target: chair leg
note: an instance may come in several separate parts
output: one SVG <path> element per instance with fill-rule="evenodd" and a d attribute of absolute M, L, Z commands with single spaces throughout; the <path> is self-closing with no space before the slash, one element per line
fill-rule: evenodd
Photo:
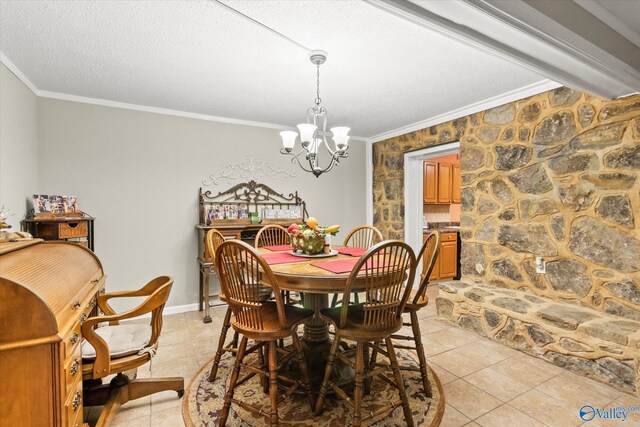
<path fill-rule="evenodd" d="M 361 341 L 357 343 L 355 366 L 355 374 L 354 397 L 354 410 L 352 426 L 357 427 L 362 425 L 361 407 L 363 395 L 364 358 L 364 345 Z"/>
<path fill-rule="evenodd" d="M 338 294 L 336 293 L 334 293 L 332 298 L 331 305 L 332 308 L 337 306 L 338 300 Z"/>
<path fill-rule="evenodd" d="M 388 336 L 385 340 L 391 366 L 398 389 L 403 409 L 405 420 L 408 427 L 413 427 L 414 425 L 411 411 L 405 389 L 401 372 L 400 371 L 392 341 Z"/>
<path fill-rule="evenodd" d="M 328 385 L 331 380 L 333 372 L 333 368 L 335 361 L 336 355 L 340 342 L 340 337 L 337 333 L 332 344 L 328 358 L 323 381 L 321 386 L 320 393 L 317 400 L 316 399 L 315 411 L 314 411 L 316 415 L 320 415 L 322 412 L 324 400 L 328 391 L 329 386 Z"/>
<path fill-rule="evenodd" d="M 424 351 L 424 347 L 421 338 L 421 333 L 419 325 L 419 322 L 416 311 L 411 311 L 411 324 L 415 342 L 416 346 L 416 350 L 419 360 L 421 376 L 422 378 L 424 391 L 427 397 L 432 398 L 432 391 L 430 382 L 428 376 L 426 359 Z"/>
<path fill-rule="evenodd" d="M 269 341 L 269 391 L 271 408 L 270 417 L 270 426 L 278 426 L 278 414 L 277 410 L 278 396 L 277 371 L 277 356 L 276 341 Z"/>
<path fill-rule="evenodd" d="M 241 339 L 233 369 L 227 391 L 225 396 L 224 405 L 220 415 L 219 426 L 224 427 L 226 423 L 229 414 L 231 402 L 232 401 L 235 388 L 239 375 L 242 361 L 244 357 L 247 344 L 247 339 L 244 335 Z"/>
<path fill-rule="evenodd" d="M 267 365 L 265 359 L 265 353 L 266 349 L 265 349 L 264 345 L 259 348 L 258 353 L 258 359 L 260 368 L 263 372 L 267 370 Z M 268 389 L 268 382 L 265 376 L 264 375 L 260 375 L 260 383 L 262 387 L 264 392 L 266 393 Z"/>
<path fill-rule="evenodd" d="M 370 368 L 369 361 L 370 361 L 369 356 L 369 347 L 366 343 L 364 346 L 364 353 L 363 357 L 364 363 L 364 372 L 366 373 L 368 372 Z M 364 380 L 364 394 L 369 396 L 371 389 L 372 377 L 366 377 Z"/>
<path fill-rule="evenodd" d="M 227 333 L 230 326 L 230 320 L 232 312 L 230 308 L 228 307 L 225 314 L 225 318 L 224 318 L 220 337 L 217 350 L 208 379 L 209 383 L 215 381 L 217 374 L 218 368 L 224 349 Z"/>
<path fill-rule="evenodd" d="M 296 352 L 296 356 L 299 368 L 302 374 L 302 381 L 309 400 L 310 405 L 312 412 L 315 408 L 315 403 L 308 374 L 308 370 L 304 356 L 303 350 L 300 342 L 296 332 L 292 333 L 293 345 Z"/>

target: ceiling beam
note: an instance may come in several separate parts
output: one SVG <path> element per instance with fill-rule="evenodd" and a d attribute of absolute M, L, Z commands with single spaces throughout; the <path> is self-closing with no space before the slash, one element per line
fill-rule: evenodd
<path fill-rule="evenodd" d="M 507 59 L 572 88 L 583 90 L 607 98 L 612 99 L 640 92 L 640 48 L 599 20 L 578 5 L 570 1 L 530 0 L 466 0 L 448 1 L 426 0 L 367 0 L 373 5 L 419 25 L 429 28 L 473 47 L 478 48 Z"/>

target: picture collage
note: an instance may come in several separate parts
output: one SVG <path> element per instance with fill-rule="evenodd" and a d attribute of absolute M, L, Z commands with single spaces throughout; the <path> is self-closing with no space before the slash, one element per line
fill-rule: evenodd
<path fill-rule="evenodd" d="M 34 209 L 36 213 L 71 213 L 80 212 L 77 205 L 77 196 L 43 195 L 33 195 Z"/>

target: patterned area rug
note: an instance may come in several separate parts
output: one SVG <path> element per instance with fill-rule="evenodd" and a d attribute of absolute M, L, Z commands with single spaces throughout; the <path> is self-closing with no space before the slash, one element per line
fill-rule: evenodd
<path fill-rule="evenodd" d="M 222 409 L 225 392 L 234 359 L 227 353 L 221 361 L 216 379 L 212 384 L 207 380 L 213 358 L 196 374 L 189 386 L 183 401 L 183 417 L 187 427 L 217 426 L 219 415 Z M 315 417 L 309 407 L 308 399 L 304 396 L 295 395 L 278 406 L 278 412 L 280 425 L 291 426 L 347 426 L 352 418 L 349 405 L 330 395 L 325 401 L 325 410 L 321 416 Z M 439 426 L 444 412 L 444 398 L 441 383 L 433 371 L 429 368 L 429 377 L 434 391 L 431 399 L 423 394 L 421 378 L 419 372 L 402 371 L 415 425 L 420 426 Z M 378 378 L 372 381 L 371 395 L 363 397 L 363 415 L 378 409 L 376 402 L 386 403 L 398 397 L 397 390 Z M 236 389 L 235 395 L 248 403 L 264 406 L 268 412 L 269 402 L 268 394 L 263 393 L 258 376 L 256 376 Z M 265 418 L 259 418 L 233 404 L 226 425 L 232 427 L 243 426 L 268 426 Z M 402 408 L 398 407 L 390 415 L 379 417 L 366 425 L 385 426 L 406 426 L 404 419 Z M 398 360 L 401 366 L 411 364 L 418 367 L 417 361 L 409 351 L 397 350 Z M 253 364 L 252 355 L 244 359 Z"/>

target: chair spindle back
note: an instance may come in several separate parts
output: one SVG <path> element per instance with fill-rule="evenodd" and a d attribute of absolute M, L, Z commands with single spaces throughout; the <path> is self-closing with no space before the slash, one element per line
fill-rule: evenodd
<path fill-rule="evenodd" d="M 429 282 L 429 278 L 432 272 L 438 257 L 440 246 L 441 237 L 439 231 L 432 231 L 427 237 L 423 244 L 416 260 L 418 264 L 424 255 L 421 277 L 421 282 L 419 288 L 414 297 L 413 302 L 417 304 L 419 300 L 423 299 Z"/>
<path fill-rule="evenodd" d="M 221 232 L 216 229 L 210 229 L 207 233 L 205 237 L 205 259 L 210 259 L 215 267 L 215 252 L 218 246 L 225 241 L 225 239 Z"/>
<path fill-rule="evenodd" d="M 260 229 L 256 237 L 254 246 L 257 248 L 266 246 L 285 245 L 290 243 L 290 236 L 286 228 L 282 226 L 275 224 L 271 224 L 273 225 L 268 225 Z"/>
<path fill-rule="evenodd" d="M 372 331 L 381 330 L 393 327 L 401 316 L 409 296 L 415 273 L 415 256 L 413 250 L 405 243 L 398 241 L 386 241 L 377 244 L 368 250 L 366 254 L 355 265 L 349 277 L 343 298 L 347 301 L 356 281 L 364 282 L 366 299 L 362 305 L 364 313 L 364 328 Z M 345 327 L 347 319 L 348 305 L 344 304 L 342 308 L 340 321 L 341 327 Z"/>
<path fill-rule="evenodd" d="M 368 225 L 362 225 L 364 226 L 359 226 L 350 231 L 343 242 L 343 246 L 352 247 L 358 247 L 368 249 L 383 240 L 381 232 L 375 227 Z"/>

